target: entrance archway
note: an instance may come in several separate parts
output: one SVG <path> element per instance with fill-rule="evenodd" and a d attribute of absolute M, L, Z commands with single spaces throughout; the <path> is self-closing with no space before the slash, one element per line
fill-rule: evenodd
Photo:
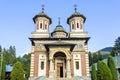
<path fill-rule="evenodd" d="M 58 78 L 61 78 L 66 77 L 66 57 L 65 53 L 61 52 L 56 52 L 53 57 L 54 57 L 54 66 L 55 70 L 54 68 L 56 74 L 54 75 Z"/>

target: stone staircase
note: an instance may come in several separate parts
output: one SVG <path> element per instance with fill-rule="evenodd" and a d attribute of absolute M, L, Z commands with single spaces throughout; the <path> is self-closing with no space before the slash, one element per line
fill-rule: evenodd
<path fill-rule="evenodd" d="M 46 80 L 71 80 L 73 79 L 63 78 L 49 78 Z"/>
<path fill-rule="evenodd" d="M 89 77 L 85 77 L 81 76 L 83 77 L 77 76 L 70 78 L 47 78 L 43 76 L 41 76 L 37 78 L 32 77 L 28 79 L 31 80 L 91 80 L 91 78 Z"/>

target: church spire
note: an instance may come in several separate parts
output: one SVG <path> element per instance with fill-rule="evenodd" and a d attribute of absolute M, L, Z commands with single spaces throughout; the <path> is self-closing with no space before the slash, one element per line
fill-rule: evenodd
<path fill-rule="evenodd" d="M 44 13 L 44 7 L 46 6 L 42 5 L 42 13 Z"/>
<path fill-rule="evenodd" d="M 60 17 L 58 17 L 58 25 L 60 25 Z"/>
<path fill-rule="evenodd" d="M 77 11 L 77 5 L 75 3 L 74 8 L 76 14 Z"/>

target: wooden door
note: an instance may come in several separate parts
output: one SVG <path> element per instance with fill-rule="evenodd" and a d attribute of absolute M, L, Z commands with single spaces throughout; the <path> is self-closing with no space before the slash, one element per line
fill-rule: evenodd
<path fill-rule="evenodd" d="M 57 63 L 57 76 L 58 78 L 63 77 L 63 63 Z"/>

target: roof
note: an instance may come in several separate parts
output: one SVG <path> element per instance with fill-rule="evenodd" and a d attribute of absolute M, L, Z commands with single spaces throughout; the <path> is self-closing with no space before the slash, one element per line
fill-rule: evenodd
<path fill-rule="evenodd" d="M 69 40 L 86 40 L 85 43 L 87 43 L 90 38 L 91 37 L 79 37 L 81 38 L 73 37 L 72 38 L 70 37 L 66 38 L 29 38 L 33 46 L 34 44 L 34 40 L 45 40 L 43 41 L 47 40 L 51 41 L 62 40 L 66 40 L 64 41 Z"/>
<path fill-rule="evenodd" d="M 56 32 L 65 32 L 67 35 L 67 33 L 63 27 L 62 25 L 58 24 L 54 30 L 51 34 L 51 35 Z"/>
<path fill-rule="evenodd" d="M 50 17 L 44 13 L 44 8 L 42 8 L 42 12 L 34 16 L 33 19 L 33 20 L 35 24 L 35 19 L 38 17 L 45 17 L 50 20 L 50 25 L 52 23 L 52 19 Z"/>
<path fill-rule="evenodd" d="M 67 19 L 67 23 L 69 24 L 69 20 L 74 17 L 82 17 L 84 20 L 85 23 L 86 17 L 82 14 L 80 14 L 80 13 L 76 11 L 77 9 L 75 7 L 75 12 Z"/>
<path fill-rule="evenodd" d="M 54 31 L 61 31 L 66 32 L 63 27 L 63 25 L 62 27 L 59 23 L 59 25 L 57 25 Z"/>
<path fill-rule="evenodd" d="M 51 46 L 55 46 L 53 47 L 58 46 L 69 46 L 70 48 L 70 50 L 71 52 L 76 44 L 68 43 L 64 42 L 60 40 L 59 41 L 52 43 L 44 44 L 47 50 L 49 51 L 49 47 Z"/>
<path fill-rule="evenodd" d="M 13 67 L 12 65 L 6 65 L 6 72 L 11 72 Z"/>

